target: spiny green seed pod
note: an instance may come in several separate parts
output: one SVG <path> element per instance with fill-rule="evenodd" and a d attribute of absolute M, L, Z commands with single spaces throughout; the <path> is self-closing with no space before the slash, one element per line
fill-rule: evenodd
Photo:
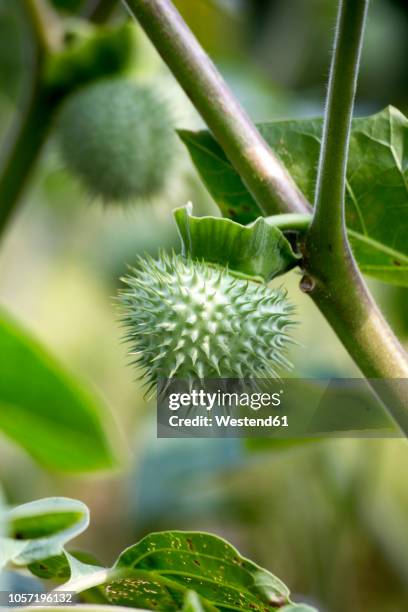
<path fill-rule="evenodd" d="M 67 167 L 93 196 L 99 197 L 108 202 L 125 202 L 136 199 L 148 199 L 160 193 L 166 186 L 172 167 L 174 141 L 171 129 L 171 114 L 167 106 L 151 88 L 139 85 L 132 80 L 120 78 L 99 81 L 72 94 L 62 106 L 57 124 L 57 135 L 63 160 Z"/>
<path fill-rule="evenodd" d="M 120 299 L 125 311 L 124 323 L 127 329 L 127 338 L 131 345 L 131 354 L 136 356 L 135 363 L 143 367 L 151 387 L 160 378 L 200 379 L 205 378 L 265 378 L 276 377 L 281 368 L 291 368 L 284 352 L 291 339 L 288 332 L 293 323 L 293 308 L 282 290 L 272 290 L 265 285 L 233 276 L 227 269 L 212 266 L 176 255 L 168 256 L 161 254 L 158 260 L 139 258 L 139 269 L 133 269 L 132 274 L 124 279 L 128 289 L 121 292 Z"/>

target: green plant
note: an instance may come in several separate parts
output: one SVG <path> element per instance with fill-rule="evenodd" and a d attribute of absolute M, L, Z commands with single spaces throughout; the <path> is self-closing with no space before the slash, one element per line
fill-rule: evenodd
<path fill-rule="evenodd" d="M 389 283 L 407 285 L 407 253 L 403 230 L 396 241 L 392 228 L 401 220 L 394 210 L 406 211 L 406 171 L 403 164 L 403 144 L 407 126 L 406 118 L 392 108 L 376 116 L 351 122 L 368 0 L 340 2 L 325 121 L 300 121 L 254 127 L 169 0 L 128 0 L 128 10 L 134 14 L 213 133 L 180 132 L 203 179 L 224 214 L 243 226 L 265 215 L 276 236 L 272 243 L 255 238 L 263 265 L 269 260 L 269 275 L 259 275 L 265 281 L 297 265 L 304 275 L 299 287 L 316 302 L 368 380 L 380 378 L 391 382 L 375 389 L 402 430 L 408 431 L 405 390 L 391 379 L 408 378 L 407 355 L 389 327 L 370 294 L 358 268 Z M 129 70 L 130 36 L 105 35 L 97 29 L 70 42 L 75 46 L 61 51 L 47 36 L 44 3 L 28 0 L 24 9 L 31 20 L 38 67 L 34 70 L 33 92 L 0 177 L 0 226 L 5 224 L 18 199 L 23 183 L 44 139 L 49 121 L 44 121 L 43 112 L 56 109 L 67 94 L 79 85 L 101 79 L 101 65 L 116 73 Z M 98 108 L 97 95 L 106 88 L 121 112 L 115 113 L 113 124 L 121 125 L 124 97 L 121 80 L 117 88 L 109 81 L 92 83 L 70 97 L 62 111 L 62 140 L 66 158 L 92 190 L 113 197 L 128 197 L 135 193 L 146 194 L 160 184 L 169 155 L 166 140 L 147 171 L 139 147 L 131 148 L 131 138 L 120 138 L 125 156 L 121 159 L 117 140 L 99 128 L 110 121 L 104 106 Z M 220 240 L 204 250 L 202 241 L 191 233 L 184 249 L 194 256 L 239 272 L 249 269 L 252 277 L 253 254 L 236 258 L 245 234 L 219 219 L 212 219 L 212 230 Z M 163 127 L 163 117 L 140 119 L 139 112 L 130 113 L 128 124 L 151 141 L 157 127 Z M 63 85 L 58 83 L 56 65 L 72 66 Z M 287 230 L 296 236 L 294 252 L 284 237 Z M 101 62 L 107 48 L 116 58 L 116 62 Z M 144 169 L 137 182 L 129 167 Z M 377 222 L 388 211 L 390 224 Z M 316 194 L 313 215 L 309 201 Z M 318 155 L 320 159 L 317 177 L 314 169 Z M 117 171 L 105 173 L 105 163 Z M 97 107 L 93 115 L 82 108 Z M 81 132 L 89 135 L 81 144 Z M 372 176 L 383 177 L 373 184 Z M 229 247 L 231 243 L 236 245 L 234 254 Z M 106 160 L 108 149 L 113 156 Z"/>
<path fill-rule="evenodd" d="M 390 380 L 408 377 L 407 354 L 381 314 L 362 277 L 351 249 L 345 223 L 346 179 L 353 109 L 368 0 L 344 0 L 340 2 L 320 151 L 319 168 L 315 182 L 315 205 L 309 228 L 305 215 L 310 215 L 311 207 L 299 184 L 310 180 L 311 167 L 306 154 L 291 177 L 285 164 L 285 153 L 279 159 L 230 93 L 226 85 L 172 4 L 167 0 L 128 0 L 126 4 L 137 19 L 209 127 L 218 144 L 214 143 L 209 134 L 180 134 L 184 141 L 188 143 L 193 159 L 221 207 L 222 213 L 244 223 L 262 213 L 275 227 L 298 230 L 298 246 L 302 256 L 298 263 L 303 273 L 300 289 L 312 297 L 368 380 L 382 378 L 391 382 L 382 389 L 376 391 L 402 430 L 408 433 L 408 418 L 405 389 Z M 359 172 L 358 181 L 364 180 L 366 195 L 360 200 L 354 200 L 353 224 L 362 227 L 361 233 L 353 230 L 353 241 L 356 234 L 357 251 L 370 273 L 395 283 L 406 284 L 406 244 L 390 245 L 385 229 L 377 229 L 373 238 L 364 223 L 365 210 L 385 206 L 380 187 L 368 189 L 370 170 L 364 158 L 364 171 Z M 405 179 L 402 158 L 407 121 L 391 109 L 385 113 L 389 148 L 386 154 L 374 133 L 382 127 L 377 117 L 366 119 L 357 141 L 366 140 L 375 148 L 380 145 L 382 156 L 368 159 L 381 175 L 397 174 L 401 188 L 387 192 L 388 202 L 398 198 L 402 211 L 407 209 Z M 302 124 L 293 123 L 283 127 L 283 148 L 292 156 L 292 141 L 302 141 Z M 211 147 L 219 152 L 216 158 L 207 154 Z M 223 174 L 218 174 L 220 159 L 223 165 Z M 238 185 L 238 192 L 231 181 L 231 174 Z M 319 124 L 308 127 L 319 131 Z"/>
<path fill-rule="evenodd" d="M 174 211 L 183 247 L 182 255 L 143 261 L 126 280 L 127 288 L 122 294 L 129 337 L 152 384 L 161 375 L 211 376 L 276 375 L 277 365 L 288 366 L 282 350 L 290 340 L 286 330 L 292 322 L 292 310 L 282 291 L 270 291 L 266 283 L 296 267 L 303 273 L 300 287 L 318 306 L 403 432 L 408 433 L 406 391 L 394 379 L 408 379 L 408 357 L 380 312 L 360 273 L 397 285 L 408 287 L 407 215 L 406 118 L 391 106 L 373 117 L 352 120 L 356 85 L 368 0 L 340 0 L 325 118 L 253 125 L 169 0 L 126 0 L 127 4 L 208 126 L 208 131 L 178 131 L 201 177 L 224 217 L 194 218 L 190 207 Z M 32 80 L 21 112 L 18 116 L 0 167 L 0 233 L 4 233 L 47 137 L 56 123 L 67 163 L 93 193 L 113 200 L 148 196 L 164 187 L 172 156 L 167 139 L 169 118 L 166 105 L 129 80 L 135 54 L 133 26 L 105 26 L 116 2 L 103 0 L 85 14 L 93 24 L 62 20 L 45 0 L 26 0 L 13 8 L 23 14 L 29 35 Z M 228 543 L 208 534 L 169 532 L 152 534 L 123 553 L 112 568 L 103 568 L 86 555 L 65 552 L 65 543 L 88 524 L 87 509 L 77 501 L 53 499 L 8 512 L 5 521 L 6 535 L 1 541 L 0 567 L 10 563 L 28 568 L 41 578 L 69 579 L 66 585 L 91 604 L 142 606 L 162 610 L 265 609 L 300 612 L 309 607 L 290 603 L 288 589 L 275 577 L 243 558 Z M 9 357 L 0 379 L 0 429 L 49 469 L 81 472 L 112 468 L 116 463 L 101 403 L 79 385 L 6 314 L 0 316 L 0 350 Z M 191 294 L 197 284 L 203 293 L 197 301 Z M 180 318 L 180 307 L 189 310 L 188 320 Z M 210 342 L 218 325 L 223 334 Z M 207 318 L 207 310 L 220 299 L 213 313 Z M 387 381 L 377 388 L 375 378 Z"/>
<path fill-rule="evenodd" d="M 28 568 L 34 575 L 60 583 L 53 593 L 74 592 L 80 602 L 95 604 L 94 609 L 100 612 L 104 610 L 103 605 L 128 607 L 167 612 L 180 610 L 241 610 L 299 612 L 314 612 L 312 607 L 291 603 L 289 590 L 277 577 L 243 557 L 226 541 L 213 535 L 199 532 L 167 531 L 150 534 L 121 553 L 111 568 L 103 567 L 89 555 L 75 551 L 68 552 L 65 547 L 68 542 L 86 529 L 89 523 L 89 511 L 82 502 L 65 498 L 48 498 L 5 510 L 1 515 L 4 535 L 0 539 L 0 569 L 10 565 L 14 570 Z"/>

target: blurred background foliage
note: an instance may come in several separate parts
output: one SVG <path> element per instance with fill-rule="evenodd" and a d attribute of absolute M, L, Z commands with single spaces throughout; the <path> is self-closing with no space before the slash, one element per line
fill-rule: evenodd
<path fill-rule="evenodd" d="M 78 374 L 105 397 L 126 441 L 129 460 L 122 470 L 89 478 L 69 478 L 41 469 L 5 438 L 0 437 L 0 478 L 9 503 L 20 503 L 43 496 L 60 495 L 76 497 L 89 504 L 92 514 L 91 528 L 79 543 L 108 563 L 125 547 L 150 530 L 179 528 L 209 530 L 227 537 L 244 553 L 279 576 L 302 598 L 329 612 L 405 612 L 408 608 L 408 454 L 405 440 L 333 440 L 249 453 L 243 440 L 156 440 L 154 403 L 147 404 L 133 370 L 128 367 L 114 300 L 120 277 L 141 253 L 179 247 L 171 209 L 192 199 L 196 214 L 217 214 L 216 208 L 200 182 L 181 144 L 174 144 L 179 163 L 165 196 L 124 208 L 92 200 L 64 169 L 52 136 L 24 195 L 24 202 L 3 243 L 0 259 L 0 302 L 25 324 L 71 371 Z M 176 4 L 253 118 L 259 120 L 320 115 L 322 111 L 336 4 L 333 0 L 176 0 Z M 408 11 L 403 0 L 372 0 L 359 89 L 357 114 L 370 114 L 390 103 L 408 112 Z M 358 374 L 343 348 L 308 298 L 297 290 L 299 275 L 294 271 L 276 282 L 286 286 L 302 321 L 296 336 L 302 346 L 292 351 L 296 377 L 352 376 Z M 25 46 L 25 26 L 8 0 L 0 0 L 0 128 L 5 143 L 8 127 L 21 102 L 30 64 Z M 153 82 L 172 107 L 177 127 L 190 128 L 202 126 L 199 118 L 140 31 L 134 71 L 140 82 Z M 401 339 L 408 341 L 408 290 L 372 283 L 373 291 Z M 57 10 L 66 16 L 88 15 L 96 0 L 51 0 Z M 118 2 L 103 3 L 118 23 L 127 15 Z"/>

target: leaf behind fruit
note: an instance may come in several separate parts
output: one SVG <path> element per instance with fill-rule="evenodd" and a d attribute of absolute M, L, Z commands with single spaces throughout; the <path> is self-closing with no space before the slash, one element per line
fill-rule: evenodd
<path fill-rule="evenodd" d="M 352 249 L 363 273 L 393 285 L 408 286 L 408 119 L 394 107 L 388 107 L 374 116 L 353 119 L 347 173 L 346 219 Z M 218 205 L 223 215 L 241 223 L 250 223 L 262 214 L 260 209 L 220 147 L 208 131 L 180 131 L 179 135 L 187 147 L 200 176 Z M 258 124 L 259 131 L 286 167 L 309 201 L 313 202 L 322 131 L 322 119 L 307 119 Z"/>

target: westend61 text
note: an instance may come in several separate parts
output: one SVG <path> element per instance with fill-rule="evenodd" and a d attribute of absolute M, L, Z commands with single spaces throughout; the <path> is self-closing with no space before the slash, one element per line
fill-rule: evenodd
<path fill-rule="evenodd" d="M 169 425 L 173 427 L 212 427 L 215 425 L 219 427 L 288 427 L 288 419 L 286 415 L 270 415 L 264 418 L 258 418 L 245 416 L 241 418 L 235 418 L 228 415 L 216 415 L 212 417 L 198 415 L 192 418 L 180 417 L 176 415 L 172 415 L 169 419 Z"/>

